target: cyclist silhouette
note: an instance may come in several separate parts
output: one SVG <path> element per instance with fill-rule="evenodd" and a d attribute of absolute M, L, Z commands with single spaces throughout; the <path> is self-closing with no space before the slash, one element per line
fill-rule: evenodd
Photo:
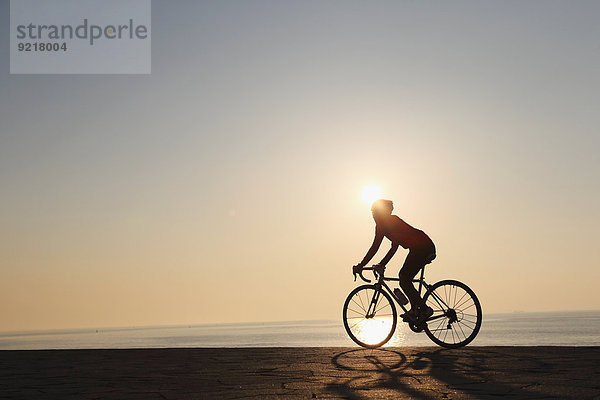
<path fill-rule="evenodd" d="M 436 251 L 434 243 L 425 232 L 411 226 L 396 215 L 392 215 L 393 201 L 380 199 L 372 204 L 371 211 L 376 224 L 375 237 L 371 246 L 363 259 L 356 267 L 364 267 L 378 251 L 384 237 L 388 238 L 391 242 L 391 248 L 378 265 L 385 266 L 395 254 L 399 246 L 410 250 L 399 273 L 400 285 L 410 302 L 411 306 L 409 313 L 421 320 L 425 320 L 433 314 L 433 310 L 424 304 L 412 281 L 421 268 L 435 259 Z"/>

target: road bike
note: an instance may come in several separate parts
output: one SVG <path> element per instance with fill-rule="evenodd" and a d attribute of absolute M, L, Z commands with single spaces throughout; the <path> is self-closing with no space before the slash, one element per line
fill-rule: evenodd
<path fill-rule="evenodd" d="M 355 281 L 357 276 L 369 284 L 359 286 L 350 292 L 343 306 L 343 321 L 346 331 L 352 340 L 359 345 L 368 348 L 377 348 L 388 342 L 395 332 L 398 318 L 396 304 L 404 311 L 402 318 L 413 332 L 424 332 L 435 344 L 449 348 L 458 348 L 469 344 L 479 332 L 482 321 L 482 311 L 480 303 L 474 292 L 464 283 L 454 280 L 443 280 L 432 285 L 428 284 L 424 278 L 425 265 L 421 270 L 420 279 L 413 279 L 413 283 L 418 283 L 418 292 L 420 297 L 423 289 L 426 290 L 423 299 L 425 304 L 433 309 L 433 315 L 423 321 L 407 311 L 403 304 L 407 304 L 405 294 L 397 287 L 398 296 L 385 282 L 392 281 L 399 282 L 399 278 L 384 277 L 385 266 L 376 265 L 371 267 L 354 267 L 353 271 Z M 361 274 L 366 270 L 372 270 L 376 280 L 373 284 Z"/>

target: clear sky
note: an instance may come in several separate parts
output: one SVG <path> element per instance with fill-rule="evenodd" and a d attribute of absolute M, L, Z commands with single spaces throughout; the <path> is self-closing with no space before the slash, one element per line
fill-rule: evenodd
<path fill-rule="evenodd" d="M 485 312 L 599 309 L 600 169 L 600 2 L 594 1 L 202 1 L 152 2 L 152 74 L 148 76 L 9 75 L 9 0 L 1 0 L 0 66 L 0 331 L 12 330 L 340 318 L 343 301 L 353 286 L 351 266 L 361 260 L 372 240 L 374 224 L 360 191 L 369 183 L 378 184 L 401 218 L 429 233 L 439 252 L 427 275 L 430 281 L 452 278 L 466 282 L 478 294 Z M 399 251 L 389 266 L 396 273 L 407 251 Z M 376 261 L 389 249 L 385 242 Z"/>

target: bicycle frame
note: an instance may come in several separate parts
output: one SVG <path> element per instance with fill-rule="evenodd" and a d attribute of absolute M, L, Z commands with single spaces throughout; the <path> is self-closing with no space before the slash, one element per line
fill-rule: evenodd
<path fill-rule="evenodd" d="M 387 284 L 386 281 L 399 282 L 399 278 L 384 277 L 385 270 L 378 273 L 379 279 L 374 284 L 378 289 L 384 288 L 402 309 L 405 313 L 409 312 L 403 304 L 399 302 L 392 290 Z M 438 304 L 444 313 L 440 315 L 430 317 L 427 322 L 442 318 L 446 316 L 446 311 L 450 308 L 437 294 L 433 292 L 432 297 Z M 414 283 L 419 283 L 418 290 L 419 297 L 423 289 L 429 290 L 432 285 L 429 285 L 424 279 L 424 274 L 425 266 L 421 270 L 420 278 L 411 280 Z M 372 316 L 375 314 L 377 305 L 379 300 L 379 291 L 375 291 L 374 296 L 367 310 L 367 318 L 370 314 Z M 374 310 L 370 310 L 372 306 Z"/>

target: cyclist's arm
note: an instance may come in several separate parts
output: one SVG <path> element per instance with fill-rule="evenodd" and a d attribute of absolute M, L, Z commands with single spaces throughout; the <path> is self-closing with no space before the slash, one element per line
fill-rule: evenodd
<path fill-rule="evenodd" d="M 387 254 L 385 256 L 380 262 L 379 265 L 385 266 L 389 262 L 396 252 L 399 246 L 400 245 L 396 243 L 392 243 L 391 247 Z"/>
<path fill-rule="evenodd" d="M 363 259 L 358 265 L 362 267 L 369 263 L 369 262 L 377 252 L 380 246 L 384 236 L 377 228 L 375 232 L 375 237 L 373 242 L 367 253 Z"/>

